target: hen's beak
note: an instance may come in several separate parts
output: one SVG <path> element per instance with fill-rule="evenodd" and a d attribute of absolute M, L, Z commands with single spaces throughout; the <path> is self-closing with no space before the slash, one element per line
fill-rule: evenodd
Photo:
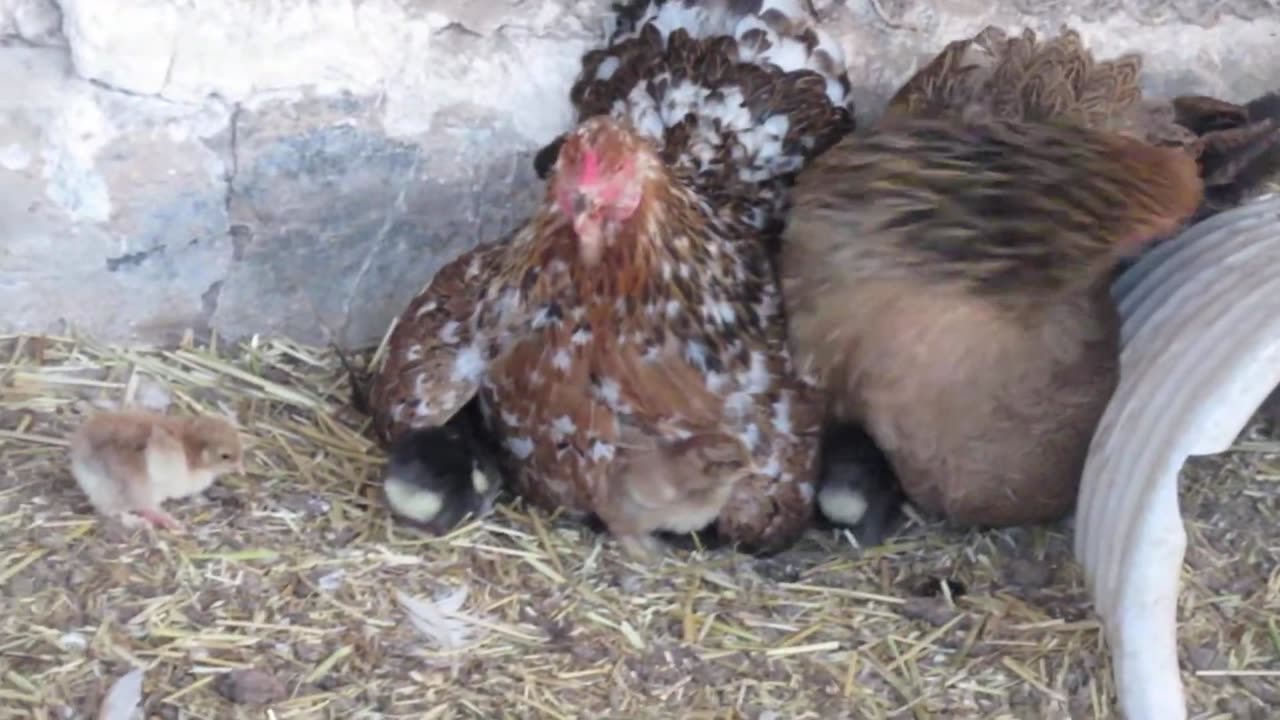
<path fill-rule="evenodd" d="M 572 206 L 574 215 L 573 223 L 574 229 L 579 241 L 580 252 L 583 260 L 589 267 L 598 263 L 603 253 L 604 243 L 601 213 L 592 198 L 588 194 L 578 193 L 573 197 Z"/>

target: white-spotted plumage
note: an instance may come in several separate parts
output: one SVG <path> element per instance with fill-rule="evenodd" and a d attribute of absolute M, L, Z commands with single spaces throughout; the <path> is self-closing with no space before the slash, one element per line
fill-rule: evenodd
<path fill-rule="evenodd" d="M 715 519 L 723 536 L 762 548 L 784 546 L 802 530 L 813 508 L 799 485 L 813 474 L 820 406 L 794 374 L 786 347 L 784 321 L 768 249 L 785 206 L 790 174 L 853 128 L 848 82 L 837 44 L 823 33 L 804 4 L 795 0 L 633 0 L 621 8 L 608 46 L 588 53 L 570 96 L 584 121 L 551 150 L 557 174 L 538 213 L 504 245 L 484 246 L 425 291 L 406 314 L 414 325 L 398 327 L 392 337 L 376 424 L 385 435 L 446 419 L 450 410 L 433 402 L 446 391 L 478 393 L 491 418 L 511 410 L 519 422 L 493 424 L 515 462 L 515 488 L 538 504 L 600 514 L 613 529 L 636 534 Z M 569 202 L 581 172 L 565 170 L 565 162 L 580 162 L 584 146 L 607 153 L 606 144 L 636 160 L 621 191 L 638 192 L 639 204 L 601 224 L 603 232 L 583 236 Z M 429 416 L 410 412 L 415 405 L 405 387 L 432 398 Z M 646 509 L 641 520 L 603 516 L 623 507 Z M 412 312 L 429 301 L 440 307 L 432 313 Z M 484 360 L 484 372 L 472 373 L 471 357 Z M 406 345 L 424 346 L 407 362 Z M 431 377 L 422 389 L 411 378 L 424 375 Z M 648 479 L 629 486 L 629 472 Z"/>
<path fill-rule="evenodd" d="M 474 345 L 466 348 L 457 354 L 453 371 L 454 378 L 469 383 L 477 382 L 484 372 L 485 365 L 480 348 Z"/>
<path fill-rule="evenodd" d="M 461 324 L 456 321 L 448 321 L 440 331 L 440 341 L 446 344 L 456 344 L 459 340 L 458 331 Z"/>
<path fill-rule="evenodd" d="M 527 437 L 514 437 L 507 440 L 507 447 L 517 458 L 522 460 L 528 458 L 532 453 L 534 448 L 533 441 Z"/>
<path fill-rule="evenodd" d="M 785 194 L 777 181 L 799 170 L 808 159 L 852 128 L 852 99 L 840 43 L 819 27 L 803 2 L 792 0 L 644 0 L 624 5 L 608 47 L 586 54 L 583 73 L 571 93 L 583 117 L 604 113 L 627 121 L 641 134 L 662 147 L 666 161 L 696 183 L 710 189 L 733 181 L 757 187 L 757 193 L 741 213 L 760 229 L 785 209 Z M 790 81 L 815 83 L 813 98 L 801 106 L 773 111 L 754 89 L 767 82 L 769 73 L 786 74 Z M 690 42 L 716 38 L 733 38 L 724 55 L 712 53 L 694 58 L 686 51 Z M 636 43 L 661 44 L 669 63 L 652 63 L 648 54 L 634 52 Z"/>

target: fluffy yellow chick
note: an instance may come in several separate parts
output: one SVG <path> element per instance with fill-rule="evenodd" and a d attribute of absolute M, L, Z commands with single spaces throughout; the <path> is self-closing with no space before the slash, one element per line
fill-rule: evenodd
<path fill-rule="evenodd" d="M 232 472 L 243 472 L 243 449 L 235 427 L 227 420 L 209 416 L 182 416 L 135 410 L 98 413 L 85 422 L 70 438 L 71 471 L 78 484 L 99 514 L 119 517 L 128 524 L 135 524 L 135 515 L 155 526 L 180 532 L 184 529 L 179 521 L 162 509 L 161 504 L 164 500 L 189 496 L 204 491 L 220 476 Z"/>

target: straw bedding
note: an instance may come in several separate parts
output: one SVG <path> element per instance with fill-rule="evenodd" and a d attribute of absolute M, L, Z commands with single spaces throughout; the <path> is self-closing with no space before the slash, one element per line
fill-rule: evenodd
<path fill-rule="evenodd" d="M 1100 638 L 1064 528 L 1031 528 L 985 533 L 953 531 L 913 519 L 884 547 L 865 551 L 840 532 L 814 529 L 801 545 L 776 558 L 756 559 L 726 551 L 674 550 L 657 566 L 636 565 L 606 537 L 504 499 L 492 515 L 435 539 L 391 523 L 374 484 L 383 456 L 366 434 L 366 419 L 345 407 L 349 388 L 334 354 L 281 341 L 185 343 L 173 350 L 112 348 L 73 338 L 8 337 L 0 342 L 0 718 L 94 718 L 109 687 L 133 668 L 143 670 L 142 698 L 148 718 L 908 718 L 1111 718 L 1114 691 Z M 1196 460 L 1186 469 L 1183 494 L 1190 544 L 1181 609 L 1183 663 L 1195 718 L 1263 718 L 1280 704 L 1280 492 L 1280 444 L 1261 420 L 1223 457 Z M 123 402 L 235 415 L 248 442 L 247 475 L 224 478 L 204 496 L 168 505 L 190 530 L 186 537 L 122 526 L 93 517 L 65 466 L 65 436 L 88 411 Z"/>

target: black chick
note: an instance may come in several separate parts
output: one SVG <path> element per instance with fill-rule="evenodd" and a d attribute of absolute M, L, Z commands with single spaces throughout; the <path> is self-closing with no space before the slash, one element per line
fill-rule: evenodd
<path fill-rule="evenodd" d="M 406 522 L 434 534 L 442 534 L 454 529 L 467 514 L 477 517 L 486 514 L 493 501 L 505 485 L 505 475 L 498 461 L 499 453 L 495 438 L 489 433 L 477 398 L 472 399 L 442 426 L 408 431 L 388 446 L 388 461 L 382 473 L 384 498 L 393 515 Z M 351 406 L 362 414 L 369 414 L 368 380 L 355 370 L 343 352 L 335 346 L 338 357 L 346 370 L 351 388 Z"/>
<path fill-rule="evenodd" d="M 483 516 L 503 485 L 495 448 L 490 444 L 478 406 L 478 399 L 473 399 L 443 426 L 413 430 L 405 433 L 390 445 L 388 462 L 383 473 L 383 491 L 387 504 L 396 517 L 435 534 L 442 534 L 456 527 L 468 513 L 475 517 Z"/>
<path fill-rule="evenodd" d="M 887 458 L 863 428 L 855 423 L 832 421 L 824 428 L 820 452 L 820 469 L 817 502 L 823 516 L 833 525 L 850 528 L 861 547 L 880 546 L 894 528 L 904 497 L 902 489 Z"/>

